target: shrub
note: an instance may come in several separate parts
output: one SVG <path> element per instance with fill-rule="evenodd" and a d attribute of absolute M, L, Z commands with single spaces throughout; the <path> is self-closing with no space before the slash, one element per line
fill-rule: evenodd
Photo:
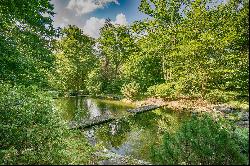
<path fill-rule="evenodd" d="M 213 102 L 227 102 L 235 100 L 238 94 L 234 92 L 230 91 L 229 92 L 220 90 L 218 89 L 214 89 L 216 90 L 211 90 L 210 92 L 205 95 L 205 98 L 210 101 Z"/>
<path fill-rule="evenodd" d="M 165 97 L 170 97 L 174 96 L 175 92 L 174 85 L 173 83 L 163 83 L 165 84 L 161 84 L 152 86 L 149 87 L 146 94 L 150 96 Z"/>
<path fill-rule="evenodd" d="M 0 144 L 0 164 L 57 164 L 63 162 L 61 158 L 62 156 L 61 150 L 65 148 L 61 141 L 61 137 L 64 131 L 58 117 L 52 108 L 51 99 L 47 93 L 40 91 L 35 87 L 30 87 L 26 88 L 21 86 L 12 86 L 4 84 L 0 84 L 0 109 L 1 113 L 0 130 L 1 135 Z"/>
<path fill-rule="evenodd" d="M 94 150 L 94 148 L 88 144 L 88 142 L 82 133 L 78 130 L 72 131 L 67 132 L 67 136 L 65 138 L 62 143 L 63 143 L 66 145 L 66 149 L 64 149 L 64 155 L 63 162 L 60 164 L 75 165 L 91 165 L 95 164 L 96 160 L 98 160 L 98 157 L 96 156 L 92 156 L 92 154 Z"/>
<path fill-rule="evenodd" d="M 121 88 L 123 84 L 123 80 L 119 78 L 115 78 L 117 79 L 109 80 L 111 81 L 107 82 L 106 87 L 104 87 L 105 89 L 104 93 L 109 94 L 120 94 L 121 92 Z"/>
<path fill-rule="evenodd" d="M 138 97 L 140 89 L 140 85 L 139 84 L 135 82 L 132 82 L 128 84 L 124 84 L 121 90 L 121 92 L 123 95 L 124 96 L 129 99 L 136 99 L 134 98 Z"/>
<path fill-rule="evenodd" d="M 200 117 L 195 116 L 190 119 L 185 121 L 181 126 L 174 134 L 172 133 L 166 132 L 163 137 L 163 143 L 159 147 L 157 146 L 152 147 L 152 161 L 156 163 L 165 164 L 181 164 L 208 165 L 212 164 L 216 165 L 233 164 L 248 164 L 248 141 L 249 137 L 247 132 L 240 132 L 235 130 L 229 123 L 222 119 L 216 121 L 208 115 L 204 115 Z"/>
<path fill-rule="evenodd" d="M 180 77 L 179 80 L 172 80 L 172 82 L 167 82 L 165 83 L 152 86 L 149 87 L 146 94 L 150 96 L 163 97 L 177 98 L 183 96 L 198 97 L 202 96 L 200 94 L 200 90 L 196 82 L 196 84 L 195 84 L 193 79 Z"/>
<path fill-rule="evenodd" d="M 0 146 L 0 164 L 89 164 L 91 160 L 91 154 L 93 150 L 81 133 L 69 131 L 66 126 L 58 116 L 59 110 L 54 109 L 52 105 L 52 99 L 48 92 L 44 92 L 35 87 L 12 86 L 7 84 L 0 84 Z"/>

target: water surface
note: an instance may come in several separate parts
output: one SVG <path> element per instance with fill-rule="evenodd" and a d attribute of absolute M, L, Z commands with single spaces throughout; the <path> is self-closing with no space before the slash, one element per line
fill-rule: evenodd
<path fill-rule="evenodd" d="M 134 107 L 123 103 L 116 102 L 118 101 L 96 99 L 79 97 L 79 98 L 72 97 L 70 98 L 65 98 L 57 99 L 56 104 L 58 108 L 62 110 L 62 115 L 65 120 L 69 121 L 82 121 L 88 119 L 93 119 L 97 117 L 108 116 L 113 116 L 119 118 L 119 120 L 112 121 L 101 125 L 97 125 L 93 127 L 89 128 L 83 130 L 85 136 L 93 146 L 101 146 L 114 153 L 121 155 L 131 156 L 137 159 L 145 160 L 146 161 L 150 161 L 150 149 L 152 145 L 160 143 L 164 131 L 169 130 L 167 131 L 173 132 L 177 129 L 183 118 L 188 118 L 187 114 L 182 113 L 178 112 L 168 109 L 157 109 L 143 113 L 137 114 L 132 114 L 126 111 Z"/>

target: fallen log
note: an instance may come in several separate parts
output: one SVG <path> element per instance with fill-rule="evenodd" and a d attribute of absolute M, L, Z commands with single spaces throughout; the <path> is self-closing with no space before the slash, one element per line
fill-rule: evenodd
<path fill-rule="evenodd" d="M 74 129 L 78 128 L 79 129 L 91 127 L 97 125 L 111 121 L 117 119 L 113 117 L 98 117 L 94 119 L 84 120 L 83 120 L 80 122 L 73 121 L 69 123 L 69 127 L 70 129 Z"/>
<path fill-rule="evenodd" d="M 93 119 L 87 119 L 82 120 L 79 122 L 75 121 L 71 121 L 69 124 L 69 128 L 71 129 L 75 129 L 79 128 L 81 129 L 90 127 L 101 124 L 115 120 L 118 120 L 126 117 L 122 116 L 123 117 L 116 117 L 116 118 L 112 116 L 105 116 L 103 117 L 97 117 Z M 127 110 L 128 112 L 133 113 L 140 113 L 153 110 L 157 108 L 164 107 L 162 106 L 153 105 L 149 105 L 147 106 L 143 106 L 138 108 L 132 109 Z M 132 115 L 134 114 L 130 114 Z M 128 116 L 130 116 L 129 114 Z"/>
<path fill-rule="evenodd" d="M 138 108 L 126 110 L 129 112 L 132 113 L 141 113 L 146 111 L 150 111 L 164 106 L 152 105 L 146 105 L 148 106 L 143 106 Z"/>

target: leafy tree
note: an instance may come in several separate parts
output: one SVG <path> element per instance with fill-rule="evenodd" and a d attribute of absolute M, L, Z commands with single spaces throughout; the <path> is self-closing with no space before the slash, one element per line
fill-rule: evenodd
<path fill-rule="evenodd" d="M 52 54 L 54 38 L 57 31 L 52 27 L 53 5 L 47 0 L 17 1 L 12 0 L 8 1 L 2 0 L 0 2 L 0 98 L 0 164 L 70 164 L 74 163 L 87 164 L 93 149 L 88 146 L 85 138 L 78 136 L 76 132 L 69 133 L 65 125 L 58 116 L 58 111 L 52 106 L 52 99 L 49 93 L 45 92 L 40 89 L 48 88 L 48 76 L 50 76 L 54 66 L 54 55 Z M 80 158 L 74 157 L 76 153 Z"/>
<path fill-rule="evenodd" d="M 55 109 L 52 103 L 52 99 L 49 93 L 40 90 L 35 86 L 23 87 L 25 86 L 14 86 L 0 83 L 0 100 L 1 98 L 0 107 L 0 148 L 0 164 L 30 164 L 34 165 L 41 164 L 89 164 L 94 161 L 91 154 L 94 150 L 88 143 L 79 131 L 73 131 L 68 129 L 60 117 L 59 114 L 61 110 Z"/>
<path fill-rule="evenodd" d="M 248 89 L 247 87 L 249 71 L 247 71 L 248 65 L 248 59 L 247 55 L 249 51 L 245 44 L 249 43 L 248 34 L 248 28 L 249 24 L 248 19 L 248 9 L 249 3 L 246 1 L 232 1 L 225 3 L 218 3 L 207 1 L 168 1 L 164 0 L 147 2 L 143 0 L 139 9 L 143 12 L 153 17 L 153 20 L 144 22 L 136 22 L 133 28 L 140 33 L 144 33 L 143 37 L 139 36 L 139 40 L 145 56 L 159 56 L 162 72 L 166 85 L 174 83 L 179 84 L 175 89 L 180 92 L 179 95 L 192 95 L 199 94 L 204 97 L 215 89 L 226 91 L 233 91 L 247 94 Z"/>
<path fill-rule="evenodd" d="M 54 15 L 53 11 L 53 7 L 48 0 L 26 1 L 13 1 L 15 0 L 7 1 L 3 0 L 0 4 L 0 51 L 0 79 L 6 82 L 13 84 L 17 83 L 27 85 L 33 84 L 37 84 L 41 86 L 47 86 L 47 73 L 53 65 L 54 58 L 51 52 L 51 43 L 52 39 L 56 32 L 52 25 L 52 21 L 51 16 Z"/>
<path fill-rule="evenodd" d="M 88 79 L 87 77 L 86 87 L 89 93 L 95 95 L 99 94 L 101 93 L 103 81 L 102 80 L 100 68 L 96 68 L 94 69 L 88 73 Z"/>
<path fill-rule="evenodd" d="M 152 52 L 148 49 L 149 45 L 147 47 L 147 39 L 143 38 L 143 39 L 138 40 L 136 44 L 137 44 L 140 50 L 139 52 L 136 52 L 132 54 L 122 66 L 122 76 L 125 82 L 128 83 L 135 81 L 140 84 L 141 90 L 142 92 L 147 90 L 147 88 L 151 86 L 156 84 L 163 83 L 164 81 L 162 69 L 162 63 L 160 54 L 156 52 Z M 150 47 L 154 48 L 154 45 L 150 45 Z"/>
<path fill-rule="evenodd" d="M 128 28 L 125 26 L 118 26 L 111 24 L 110 20 L 107 20 L 105 25 L 101 30 L 100 34 L 101 34 L 100 38 L 98 40 L 99 45 L 102 52 L 103 65 L 102 70 L 103 68 L 103 74 L 104 80 L 108 81 L 104 84 L 105 88 L 109 85 L 116 86 L 117 86 L 116 83 L 118 83 L 118 87 L 110 91 L 113 92 L 119 92 L 119 88 L 122 84 L 120 80 L 121 78 L 121 68 L 122 64 L 126 61 L 131 54 L 137 50 L 136 46 Z"/>
<path fill-rule="evenodd" d="M 83 31 L 79 28 L 75 26 L 70 26 L 62 29 L 62 36 L 57 43 L 57 69 L 56 74 L 58 82 L 59 82 L 58 87 L 62 86 L 66 90 L 74 90 L 78 92 L 81 90 L 86 90 L 86 83 L 87 75 L 95 66 L 98 61 L 93 53 L 94 40 L 86 35 L 84 35 Z"/>

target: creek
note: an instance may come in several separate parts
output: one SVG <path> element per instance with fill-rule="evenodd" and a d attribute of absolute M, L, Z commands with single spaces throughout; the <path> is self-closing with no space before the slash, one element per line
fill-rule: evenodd
<path fill-rule="evenodd" d="M 108 100 L 80 97 L 68 97 L 66 98 L 60 98 L 56 99 L 56 107 L 61 110 L 63 119 L 69 122 L 79 122 L 94 119 L 97 117 L 104 117 L 111 116 L 119 119 L 84 129 L 80 129 L 91 145 L 95 146 L 104 147 L 106 153 L 116 154 L 120 156 L 129 156 L 135 159 L 150 162 L 150 150 L 152 146 L 161 142 L 161 139 L 165 130 L 172 131 L 176 130 L 184 118 L 188 118 L 188 113 L 180 112 L 165 108 L 160 108 L 150 111 L 138 114 L 133 114 L 126 111 L 129 109 L 136 108 L 132 105 L 130 105 L 114 100 Z M 110 164 L 109 161 L 103 164 Z"/>

